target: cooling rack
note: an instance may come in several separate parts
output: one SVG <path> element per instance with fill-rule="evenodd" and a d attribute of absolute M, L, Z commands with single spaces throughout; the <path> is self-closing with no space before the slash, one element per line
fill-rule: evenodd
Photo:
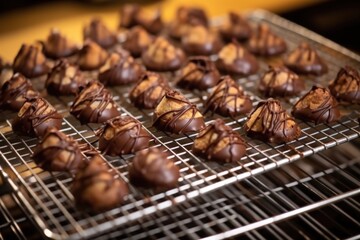
<path fill-rule="evenodd" d="M 340 121 L 330 124 L 321 124 L 316 126 L 310 123 L 299 122 L 302 132 L 301 138 L 285 144 L 274 145 L 251 139 L 243 135 L 242 126 L 246 120 L 245 116 L 237 118 L 223 118 L 227 124 L 242 134 L 247 144 L 247 155 L 235 163 L 222 165 L 212 162 L 206 162 L 193 154 L 191 148 L 196 134 L 186 135 L 177 135 L 169 134 L 159 131 L 152 127 L 152 112 L 139 110 L 132 106 L 128 98 L 129 87 L 117 87 L 111 89 L 115 100 L 121 107 L 121 114 L 132 116 L 139 120 L 148 132 L 153 136 L 152 147 L 162 146 L 169 152 L 170 156 L 179 167 L 181 172 L 181 176 L 178 187 L 164 192 L 155 192 L 129 186 L 131 194 L 126 198 L 125 202 L 121 207 L 99 214 L 78 210 L 75 205 L 73 197 L 69 190 L 71 185 L 72 178 L 68 174 L 55 172 L 51 173 L 43 171 L 31 160 L 31 153 L 39 140 L 32 138 L 21 138 L 12 132 L 10 120 L 15 114 L 7 112 L 2 114 L 0 126 L 0 155 L 3 160 L 1 172 L 6 181 L 12 186 L 16 196 L 34 220 L 46 237 L 57 239 L 69 238 L 74 239 L 92 237 L 136 220 L 140 221 L 146 217 L 182 203 L 186 203 L 211 191 L 216 190 L 257 174 L 263 173 L 299 159 L 349 141 L 359 136 L 360 132 L 358 120 L 359 112 L 357 107 L 350 107 L 342 108 L 343 117 Z M 329 41 L 318 35 L 268 12 L 262 11 L 254 11 L 248 14 L 251 23 L 263 21 L 268 23 L 274 31 L 285 38 L 290 49 L 295 48 L 299 42 L 305 40 L 318 49 L 321 56 L 328 62 L 330 72 L 319 78 L 305 78 L 308 88 L 313 84 L 322 84 L 327 86 L 329 81 L 335 77 L 339 68 L 347 64 L 360 69 L 360 57 L 336 44 Z M 95 124 L 81 125 L 75 118 L 68 114 L 68 109 L 72 98 L 67 98 L 47 96 L 48 100 L 65 116 L 62 126 L 62 131 L 80 142 L 89 144 L 95 147 L 97 138 L 93 132 L 100 126 Z M 279 59 L 262 59 L 260 74 L 236 80 L 244 87 L 255 105 L 261 100 L 256 89 L 256 85 L 259 79 L 259 75 L 266 69 L 268 64 L 279 61 Z M 121 157 L 112 157 L 104 156 L 111 167 L 118 173 L 118 177 L 128 182 L 128 166 L 131 162 L 132 154 Z M 206 98 L 206 94 L 181 90 L 187 98 L 201 109 Z M 219 116 L 215 115 L 205 115 L 208 124 Z M 289 108 L 296 98 L 283 101 L 284 106 Z M 222 19 L 218 19 L 213 22 L 217 24 Z"/>

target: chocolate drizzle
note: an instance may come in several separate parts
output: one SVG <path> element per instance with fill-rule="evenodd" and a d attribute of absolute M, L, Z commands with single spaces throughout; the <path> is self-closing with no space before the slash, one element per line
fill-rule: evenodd
<path fill-rule="evenodd" d="M 192 149 L 194 153 L 208 160 L 216 161 L 222 163 L 234 162 L 238 161 L 245 155 L 246 151 L 246 145 L 238 132 L 234 131 L 231 127 L 227 126 L 224 121 L 220 119 L 216 119 L 215 121 L 202 130 L 200 132 L 194 141 L 194 144 Z"/>
<path fill-rule="evenodd" d="M 229 116 L 233 117 L 250 112 L 252 108 L 252 104 L 250 98 L 244 94 L 243 89 L 229 76 L 225 76 L 220 79 L 218 84 L 208 98 L 205 104 L 205 113 L 212 111 L 217 113 L 223 116 Z"/>
<path fill-rule="evenodd" d="M 70 109 L 70 113 L 80 120 L 81 124 L 88 123 L 102 123 L 110 119 L 119 115 L 116 104 L 112 99 L 111 93 L 104 87 L 104 85 L 98 82 L 90 82 L 79 94 L 74 101 Z"/>
<path fill-rule="evenodd" d="M 335 98 L 331 94 L 329 89 L 315 86 L 313 86 L 311 90 L 296 102 L 292 110 L 292 115 L 296 117 L 305 121 L 310 121 L 316 124 L 323 123 L 330 123 L 336 121 L 340 118 L 340 112 L 338 108 L 338 104 Z"/>
<path fill-rule="evenodd" d="M 360 77 L 359 72 L 355 69 L 349 66 L 345 66 L 345 67 L 340 69 L 335 79 L 329 86 L 329 88 L 332 94 L 337 100 L 346 102 L 351 103 L 360 104 Z"/>
<path fill-rule="evenodd" d="M 43 46 L 42 50 L 45 56 L 52 59 L 57 59 L 62 58 L 69 57 L 75 54 L 79 51 L 79 49 L 76 45 L 71 42 L 64 36 L 60 33 L 58 29 L 51 29 L 50 33 L 45 42 L 41 42 Z"/>
<path fill-rule="evenodd" d="M 18 114 L 13 121 L 12 126 L 14 131 L 31 136 L 36 136 L 40 137 L 44 136 L 47 130 L 51 127 L 57 129 L 61 129 L 62 116 L 58 113 L 54 107 L 43 98 L 39 97 L 30 99 L 24 103 L 20 110 Z"/>
<path fill-rule="evenodd" d="M 178 92 L 174 90 L 169 90 L 162 99 L 158 105 L 155 109 L 154 114 L 154 120 L 153 125 L 159 129 L 164 131 L 168 131 L 174 133 L 179 134 L 198 131 L 203 128 L 205 124 L 203 117 L 194 104 L 190 103 L 185 97 Z"/>
<path fill-rule="evenodd" d="M 0 107 L 7 107 L 13 110 L 19 110 L 27 99 L 39 97 L 39 93 L 34 89 L 30 81 L 21 74 L 16 72 L 9 80 L 5 82 L 0 91 Z"/>
<path fill-rule="evenodd" d="M 209 88 L 213 87 L 217 84 L 220 79 L 220 74 L 216 68 L 214 63 L 207 57 L 203 57 L 193 57 L 189 59 L 188 63 L 181 69 L 179 77 L 177 81 L 177 85 L 184 88 L 193 89 L 205 90 Z"/>
<path fill-rule="evenodd" d="M 293 118 L 288 115 L 281 105 L 281 103 L 277 100 L 271 98 L 267 100 L 260 102 L 250 115 L 247 122 L 243 125 L 244 129 L 249 137 L 253 137 L 267 142 L 276 143 L 286 142 L 291 141 L 299 137 L 301 133 L 301 131 L 299 127 L 296 123 Z"/>
<path fill-rule="evenodd" d="M 90 39 L 98 44 L 102 47 L 106 49 L 110 48 L 116 44 L 117 40 L 115 34 L 110 31 L 105 25 L 101 19 L 95 18 L 94 20 L 93 18 L 89 25 L 84 27 L 84 32 L 83 30 L 84 36 L 84 40 L 89 39 Z"/>
<path fill-rule="evenodd" d="M 118 116 L 107 121 L 102 128 L 97 131 L 96 135 L 100 136 L 99 143 L 99 149 L 102 153 L 107 154 L 113 156 L 127 154 L 136 152 L 149 146 L 149 142 L 151 137 L 142 127 L 141 123 L 135 119 L 131 117 L 127 116 Z"/>
<path fill-rule="evenodd" d="M 79 146 L 76 141 L 72 138 L 67 136 L 63 133 L 55 129 L 50 129 L 45 135 L 41 141 L 35 149 L 32 157 L 39 167 L 47 171 L 65 171 L 70 173 L 75 174 L 80 167 L 85 163 L 85 159 L 82 155 Z"/>
<path fill-rule="evenodd" d="M 238 41 L 243 41 L 248 39 L 251 35 L 252 31 L 250 26 L 248 22 L 240 15 L 236 13 L 232 12 L 231 11 L 228 15 L 228 19 L 227 20 L 224 24 L 220 26 L 220 33 L 224 40 L 228 42 L 231 42 L 234 38 Z"/>

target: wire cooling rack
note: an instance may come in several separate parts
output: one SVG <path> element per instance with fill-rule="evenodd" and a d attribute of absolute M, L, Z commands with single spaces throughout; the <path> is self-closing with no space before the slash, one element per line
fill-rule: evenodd
<path fill-rule="evenodd" d="M 212 162 L 206 162 L 193 154 L 191 148 L 196 134 L 188 135 L 173 135 L 158 131 L 152 127 L 152 112 L 139 110 L 133 107 L 129 101 L 128 94 L 130 87 L 117 87 L 112 89 L 115 101 L 119 103 L 122 115 L 129 115 L 137 118 L 154 138 L 152 142 L 152 147 L 162 146 L 169 152 L 170 156 L 179 167 L 181 172 L 181 176 L 178 187 L 164 192 L 157 192 L 136 188 L 129 184 L 131 194 L 126 198 L 125 202 L 121 207 L 99 214 L 81 211 L 76 208 L 73 197 L 69 190 L 71 186 L 72 179 L 68 174 L 55 172 L 49 173 L 38 168 L 31 158 L 32 151 L 39 140 L 32 138 L 21 138 L 12 132 L 10 120 L 15 115 L 7 112 L 0 124 L 0 154 L 4 161 L 0 170 L 15 192 L 20 201 L 31 215 L 46 237 L 58 239 L 69 238 L 84 238 L 97 235 L 136 220 L 140 221 L 146 216 L 156 213 L 175 205 L 187 202 L 206 193 L 223 187 L 235 182 L 269 170 L 351 140 L 358 137 L 360 133 L 358 120 L 359 114 L 357 107 L 342 108 L 343 117 L 340 121 L 330 124 L 321 124 L 316 126 L 310 123 L 299 122 L 302 132 L 301 138 L 285 144 L 274 145 L 248 138 L 243 134 L 242 127 L 247 118 L 223 118 L 227 124 L 242 134 L 247 144 L 247 155 L 235 163 L 222 165 Z M 360 57 L 341 47 L 299 26 L 289 22 L 273 14 L 262 11 L 249 12 L 249 20 L 254 24 L 260 21 L 267 22 L 274 31 L 285 38 L 290 49 L 295 48 L 300 41 L 305 40 L 318 49 L 321 56 L 328 62 L 330 72 L 319 78 L 307 77 L 305 80 L 309 89 L 312 84 L 320 83 L 327 86 L 330 80 L 334 78 L 339 68 L 347 64 L 360 69 Z M 75 118 L 68 114 L 68 109 L 72 98 L 46 97 L 65 117 L 62 127 L 62 131 L 80 142 L 91 144 L 95 147 L 97 138 L 93 132 L 100 126 L 95 124 L 81 125 Z M 239 83 L 246 89 L 253 101 L 254 107 L 261 100 L 256 89 L 256 85 L 262 72 L 266 69 L 268 64 L 281 59 L 262 59 L 260 73 L 246 78 L 238 79 Z M 129 183 L 127 171 L 132 155 L 120 157 L 105 157 L 110 167 L 117 171 L 118 177 Z M 206 95 L 199 92 L 180 91 L 202 110 Z M 284 106 L 288 108 L 298 99 L 294 98 L 283 102 Z M 220 116 L 214 115 L 206 115 L 207 124 Z"/>

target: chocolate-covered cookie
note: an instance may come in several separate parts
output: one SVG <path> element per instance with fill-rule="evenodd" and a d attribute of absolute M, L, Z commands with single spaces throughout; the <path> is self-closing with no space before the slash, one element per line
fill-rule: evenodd
<path fill-rule="evenodd" d="M 95 42 L 103 48 L 107 49 L 113 47 L 117 42 L 116 35 L 108 29 L 102 20 L 98 18 L 93 18 L 90 23 L 84 27 L 83 34 L 83 36 L 84 40 L 89 39 L 90 39 Z"/>
<path fill-rule="evenodd" d="M 14 72 L 18 72 L 22 74 L 26 77 L 29 78 L 33 78 L 41 76 L 47 74 L 49 70 L 49 68 L 46 62 L 46 59 L 42 52 L 41 47 L 37 45 L 30 45 L 22 44 L 22 45 L 14 60 L 12 67 Z"/>
<path fill-rule="evenodd" d="M 131 91 L 129 96 L 131 101 L 135 106 L 139 108 L 152 109 L 156 107 L 169 88 L 168 82 L 160 75 L 156 73 L 152 72 L 145 72 L 142 76 L 136 85 Z"/>
<path fill-rule="evenodd" d="M 301 92 L 305 89 L 305 85 L 304 80 L 300 79 L 298 75 L 285 67 L 286 66 L 269 66 L 269 68 L 263 75 L 260 80 L 259 86 L 258 88 L 261 93 L 266 97 L 280 97 L 295 96 Z"/>
<path fill-rule="evenodd" d="M 195 105 L 189 102 L 183 95 L 178 92 L 174 90 L 168 90 L 160 102 L 156 107 L 154 111 L 154 121 L 153 125 L 160 130 L 171 132 L 177 134 L 192 132 L 197 132 L 205 126 L 204 119 L 202 115 L 198 110 Z"/>
<path fill-rule="evenodd" d="M 100 46 L 96 43 L 88 39 L 89 40 L 86 40 L 81 50 L 80 50 L 78 59 L 77 63 L 79 66 L 80 70 L 87 70 L 85 71 L 97 70 L 105 64 L 107 59 L 108 59 L 108 53 Z"/>
<path fill-rule="evenodd" d="M 120 19 L 119 28 L 130 28 L 136 25 L 137 23 L 135 17 L 138 12 L 139 12 L 140 8 L 141 7 L 137 4 L 124 4 L 124 5 L 120 10 Z"/>
<path fill-rule="evenodd" d="M 2 85 L 0 92 L 0 107 L 9 108 L 16 111 L 20 109 L 26 100 L 38 97 L 39 93 L 34 89 L 30 81 L 21 74 L 20 73 L 16 73 L 7 81 Z"/>
<path fill-rule="evenodd" d="M 47 92 L 53 95 L 76 95 L 80 90 L 86 86 L 87 81 L 81 72 L 76 65 L 70 64 L 68 60 L 62 59 L 57 62 L 48 75 L 45 85 Z"/>
<path fill-rule="evenodd" d="M 141 26 L 145 28 L 149 33 L 153 34 L 157 34 L 163 30 L 164 24 L 162 20 L 161 15 L 160 9 L 152 10 L 142 8 L 136 12 L 135 19 L 136 23 Z"/>
<path fill-rule="evenodd" d="M 307 42 L 303 42 L 287 56 L 284 61 L 285 65 L 290 69 L 299 74 L 311 74 L 319 76 L 325 74 L 328 70 L 327 66 L 323 59 L 318 55 L 317 51 L 310 46 Z"/>
<path fill-rule="evenodd" d="M 214 89 L 208 98 L 205 104 L 205 113 L 211 111 L 219 114 L 223 116 L 229 116 L 233 117 L 250 112 L 252 108 L 252 103 L 249 97 L 244 94 L 242 87 L 237 84 L 230 76 L 225 76 L 220 79 L 220 81 Z"/>
<path fill-rule="evenodd" d="M 233 40 L 233 42 L 228 44 L 222 48 L 218 55 L 218 60 L 216 61 L 216 65 L 220 71 L 229 74 L 238 74 L 244 76 L 250 75 L 255 73 L 258 71 L 259 65 L 255 57 L 237 42 Z"/>
<path fill-rule="evenodd" d="M 113 100 L 110 92 L 99 82 L 94 81 L 89 83 L 77 96 L 72 105 L 70 109 L 70 113 L 76 117 L 82 124 L 89 123 L 102 123 L 110 119 L 119 115 L 119 111 L 117 110 L 117 106 Z"/>
<path fill-rule="evenodd" d="M 41 137 L 45 135 L 46 131 L 50 128 L 59 129 L 61 128 L 62 121 L 62 117 L 53 106 L 49 103 L 43 98 L 39 97 L 30 99 L 23 104 L 14 120 L 13 119 L 12 125 L 13 131 L 24 135 Z"/>
<path fill-rule="evenodd" d="M 149 142 L 151 138 L 147 132 L 142 126 L 140 122 L 133 118 L 129 116 L 118 116 L 107 121 L 104 125 L 97 133 L 99 137 L 99 150 L 103 153 L 109 155 L 114 156 L 132 153 L 136 152 L 149 146 Z"/>
<path fill-rule="evenodd" d="M 246 145 L 238 132 L 234 131 L 231 127 L 227 126 L 224 121 L 220 119 L 216 119 L 215 121 L 200 131 L 194 142 L 192 150 L 195 154 L 201 156 L 207 160 L 216 161 L 220 163 L 224 163 L 233 162 L 239 161 L 246 153 Z"/>
<path fill-rule="evenodd" d="M 246 133 L 249 137 L 256 138 L 266 142 L 277 143 L 288 142 L 298 138 L 301 134 L 301 130 L 295 120 L 288 115 L 285 109 L 281 105 L 281 103 L 277 100 L 271 98 L 267 100 L 259 102 L 257 106 L 249 116 L 247 121 L 243 127 Z"/>
<path fill-rule="evenodd" d="M 331 94 L 329 89 L 316 86 L 313 86 L 312 89 L 296 102 L 292 109 L 292 115 L 297 118 L 306 121 L 314 122 L 315 124 L 324 123 L 330 123 L 336 121 L 340 118 L 340 112 L 338 108 L 338 104 L 335 98 Z"/>
<path fill-rule="evenodd" d="M 220 33 L 222 37 L 226 42 L 230 42 L 234 39 L 241 42 L 247 40 L 251 35 L 252 31 L 250 26 L 246 19 L 240 15 L 234 12 L 230 12 L 227 17 L 221 25 L 219 29 Z"/>
<path fill-rule="evenodd" d="M 287 50 L 287 45 L 284 39 L 281 37 L 272 32 L 269 26 L 270 25 L 264 24 L 266 23 L 262 23 L 258 25 L 257 30 L 251 37 L 248 42 L 248 47 L 249 51 L 256 55 L 268 57 L 266 56 L 272 56 L 279 55 L 283 53 Z"/>
<path fill-rule="evenodd" d="M 199 56 L 199 57 L 190 57 L 187 63 L 180 71 L 177 82 L 178 86 L 189 89 L 194 89 L 205 90 L 209 88 L 213 87 L 217 84 L 220 79 L 220 74 L 215 65 L 208 57 Z"/>
<path fill-rule="evenodd" d="M 186 57 L 184 53 L 181 49 L 174 46 L 169 41 L 162 37 L 158 37 L 147 49 L 147 50 L 143 52 L 142 57 L 143 63 L 148 70 L 164 72 L 162 71 L 174 71 L 179 69 L 185 61 Z"/>
<path fill-rule="evenodd" d="M 134 26 L 136 27 L 131 28 L 127 34 L 126 39 L 122 46 L 123 46 L 123 48 L 129 51 L 133 57 L 140 57 L 142 53 L 146 50 L 153 41 L 153 37 L 148 33 L 146 31 L 143 27 L 139 26 Z"/>
<path fill-rule="evenodd" d="M 355 69 L 349 66 L 344 66 L 346 67 L 341 68 L 333 82 L 329 85 L 329 88 L 332 94 L 337 100 L 350 103 L 360 104 L 360 77 L 359 72 Z"/>
<path fill-rule="evenodd" d="M 99 155 L 95 155 L 84 168 L 80 169 L 75 176 L 71 190 L 78 206 L 82 208 L 86 207 L 96 212 L 99 212 L 109 210 L 118 206 L 124 201 L 124 197 L 128 195 L 129 191 L 126 183 L 120 179 L 115 177 L 115 173 L 111 171 L 104 161 Z"/>
<path fill-rule="evenodd" d="M 154 188 L 158 190 L 168 189 L 176 187 L 180 176 L 179 169 L 172 160 L 168 159 L 167 153 L 158 148 L 150 148 L 137 152 L 129 168 L 129 177 L 131 182 L 135 185 L 143 187 L 147 187 Z"/>
<path fill-rule="evenodd" d="M 74 139 L 61 132 L 56 129 L 49 129 L 35 149 L 32 157 L 38 166 L 43 169 L 47 171 L 62 171 L 69 172 L 73 174 L 77 172 L 79 168 L 85 164 L 85 159 L 82 154 L 78 144 Z"/>
<path fill-rule="evenodd" d="M 116 52 L 111 54 L 109 58 L 107 63 L 101 69 L 98 77 L 100 82 L 101 82 L 105 85 L 113 86 L 120 85 L 124 85 L 135 82 L 140 78 L 144 71 L 142 66 L 138 63 L 129 55 Z"/>
<path fill-rule="evenodd" d="M 79 51 L 79 47 L 75 44 L 69 40 L 63 35 L 62 35 L 58 29 L 54 28 L 53 28 L 45 41 L 41 42 L 43 46 L 42 50 L 44 54 L 47 58 L 54 59 L 58 59 L 62 58 L 69 57 L 75 54 Z"/>

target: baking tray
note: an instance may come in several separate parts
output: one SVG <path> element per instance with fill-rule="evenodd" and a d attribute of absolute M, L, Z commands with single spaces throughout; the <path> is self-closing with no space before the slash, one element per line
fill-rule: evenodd
<path fill-rule="evenodd" d="M 144 111 L 134 108 L 128 98 L 129 87 L 116 87 L 111 89 L 115 100 L 121 107 L 121 114 L 133 116 L 141 122 L 145 128 L 154 138 L 152 142 L 153 147 L 162 146 L 169 152 L 170 156 L 179 167 L 181 174 L 178 187 L 164 192 L 154 192 L 150 190 L 142 190 L 131 185 L 128 180 L 128 167 L 133 155 L 129 155 L 121 157 L 112 157 L 104 156 L 111 167 L 118 173 L 118 177 L 129 183 L 130 194 L 121 207 L 99 214 L 93 214 L 78 210 L 75 205 L 73 196 L 69 191 L 72 179 L 68 174 L 59 172 L 49 173 L 38 168 L 31 158 L 32 151 L 38 142 L 35 138 L 20 138 L 12 132 L 10 119 L 15 115 L 9 112 L 4 112 L 0 125 L 0 154 L 3 160 L 1 164 L 4 170 L 9 176 L 5 177 L 22 203 L 46 237 L 57 239 L 69 238 L 74 239 L 91 237 L 136 220 L 140 221 L 147 216 L 162 210 L 205 194 L 206 193 L 257 174 L 277 168 L 288 163 L 349 141 L 359 136 L 360 130 L 358 121 L 359 113 L 357 106 L 342 107 L 341 111 L 344 117 L 335 123 L 315 125 L 298 121 L 302 130 L 301 138 L 288 143 L 275 145 L 245 137 L 242 127 L 247 117 L 229 118 L 223 118 L 227 124 L 243 136 L 247 144 L 247 155 L 235 163 L 222 165 L 212 162 L 207 162 L 195 156 L 191 151 L 192 143 L 197 134 L 185 135 L 177 135 L 169 134 L 156 130 L 152 125 L 152 111 Z M 269 24 L 274 31 L 285 38 L 290 50 L 295 48 L 301 41 L 305 40 L 318 49 L 319 53 L 328 63 L 329 71 L 326 75 L 317 78 L 311 77 L 306 77 L 307 90 L 314 84 L 321 84 L 325 86 L 334 78 L 340 67 L 347 65 L 360 69 L 360 57 L 344 48 L 304 28 L 263 10 L 256 10 L 247 14 L 251 23 L 265 22 Z M 95 124 L 82 125 L 67 112 L 73 98 L 47 96 L 46 98 L 65 116 L 62 127 L 62 131 L 79 141 L 97 147 L 94 131 L 100 126 Z M 282 58 L 261 59 L 261 69 L 258 74 L 237 80 L 246 90 L 251 97 L 254 107 L 261 99 L 256 89 L 256 85 L 261 75 L 266 69 L 268 64 L 279 62 Z M 190 101 L 196 104 L 201 111 L 207 94 L 180 90 Z M 298 98 L 292 98 L 283 103 L 288 110 Z M 209 114 L 205 116 L 208 123 L 221 116 Z M 221 22 L 221 18 L 213 20 L 215 25 Z"/>

